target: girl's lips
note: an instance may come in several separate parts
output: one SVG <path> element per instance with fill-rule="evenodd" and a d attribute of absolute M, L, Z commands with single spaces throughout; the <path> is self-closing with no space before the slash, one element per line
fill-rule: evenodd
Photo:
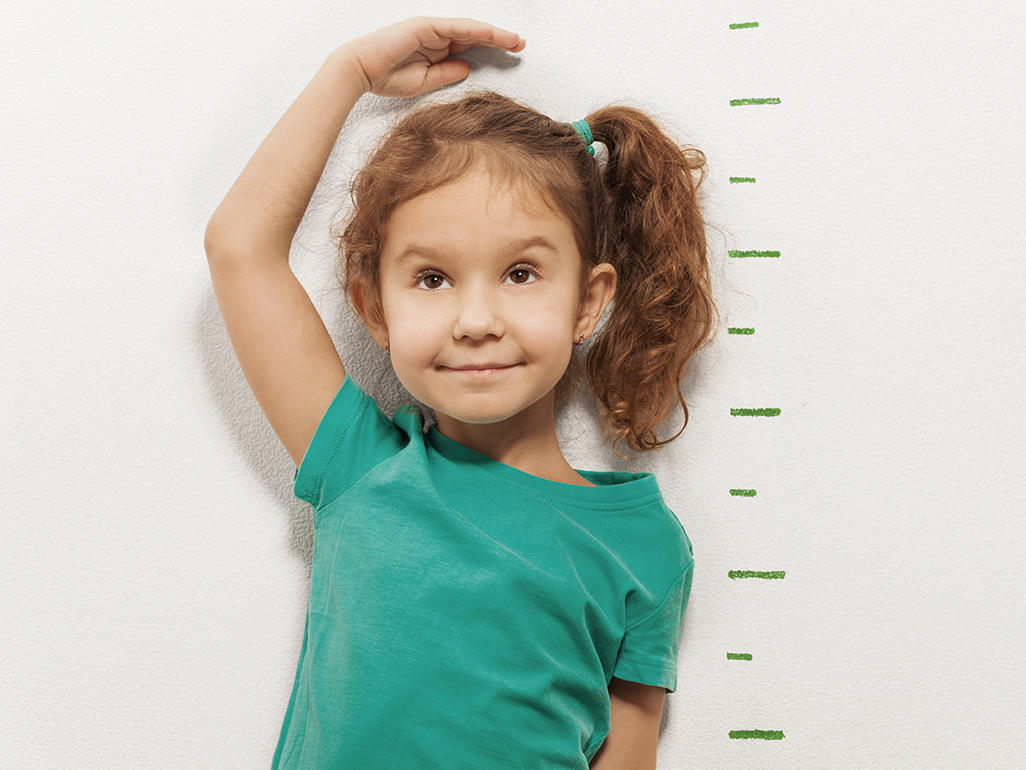
<path fill-rule="evenodd" d="M 517 364 L 507 366 L 498 368 L 474 369 L 461 369 L 447 368 L 455 373 L 476 376 L 486 376 L 506 371 L 513 368 L 519 364 Z"/>

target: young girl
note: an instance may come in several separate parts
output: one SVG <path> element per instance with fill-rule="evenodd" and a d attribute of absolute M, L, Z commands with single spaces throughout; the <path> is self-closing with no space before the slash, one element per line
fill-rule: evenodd
<path fill-rule="evenodd" d="M 415 17 L 352 40 L 335 50 L 257 151 L 210 221 L 204 241 L 217 300 L 247 381 L 295 464 L 294 494 L 313 506 L 314 555 L 302 649 L 272 768 L 653 768 L 664 694 L 676 690 L 677 653 L 694 564 L 691 542 L 650 474 L 574 469 L 557 443 L 554 414 L 586 378 L 597 399 L 606 435 L 641 452 L 663 446 L 653 432 L 678 402 L 687 410 L 678 384 L 688 362 L 716 328 L 697 192 L 705 172 L 702 152 L 677 146 L 643 111 L 611 105 L 572 123 L 554 119 L 492 91 L 480 91 L 407 114 L 381 142 L 352 183 L 354 209 L 338 244 L 345 263 L 344 291 L 412 396 L 435 411 L 429 429 L 416 404 L 403 404 L 390 419 L 346 372 L 314 307 L 288 266 L 289 246 L 342 125 L 361 94 L 413 97 L 467 77 L 469 66 L 453 56 L 479 45 L 520 53 L 526 44 L 517 34 L 476 20 Z M 609 151 L 603 168 L 593 154 L 595 139 Z M 612 301 L 604 328 L 595 328 Z"/>

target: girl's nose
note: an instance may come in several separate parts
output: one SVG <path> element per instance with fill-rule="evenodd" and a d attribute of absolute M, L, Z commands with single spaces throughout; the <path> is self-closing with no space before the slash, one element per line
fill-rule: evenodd
<path fill-rule="evenodd" d="M 474 339 L 480 339 L 489 334 L 500 336 L 504 333 L 504 326 L 499 316 L 497 299 L 487 295 L 487 292 L 472 292 L 461 298 L 454 326 L 454 336 L 458 338 L 468 336 Z"/>

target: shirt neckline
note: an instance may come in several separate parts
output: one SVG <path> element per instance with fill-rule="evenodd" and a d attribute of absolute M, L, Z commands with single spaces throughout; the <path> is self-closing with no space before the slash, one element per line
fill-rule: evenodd
<path fill-rule="evenodd" d="M 588 504 L 605 503 L 621 504 L 630 502 L 635 503 L 662 498 L 654 474 L 647 472 L 600 471 L 573 468 L 578 473 L 596 486 L 576 485 L 542 478 L 496 460 L 444 435 L 432 424 L 427 433 L 428 443 L 444 458 L 457 465 L 492 474 L 520 487 L 547 497 Z"/>

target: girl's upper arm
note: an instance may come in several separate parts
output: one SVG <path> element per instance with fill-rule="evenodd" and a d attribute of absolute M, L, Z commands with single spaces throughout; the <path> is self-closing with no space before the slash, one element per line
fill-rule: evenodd
<path fill-rule="evenodd" d="M 610 730 L 599 749 L 589 764 L 590 770 L 619 770 L 623 768 L 656 768 L 656 759 L 659 729 L 666 691 L 663 687 L 646 685 L 613 677 L 609 685 L 610 705 Z"/>
<path fill-rule="evenodd" d="M 308 295 L 291 270 L 287 258 L 258 260 L 251 258 L 208 254 L 208 262 L 215 294 L 231 342 L 246 378 L 263 412 L 294 463 L 298 467 L 321 419 L 346 377 L 345 369 L 323 322 Z"/>

